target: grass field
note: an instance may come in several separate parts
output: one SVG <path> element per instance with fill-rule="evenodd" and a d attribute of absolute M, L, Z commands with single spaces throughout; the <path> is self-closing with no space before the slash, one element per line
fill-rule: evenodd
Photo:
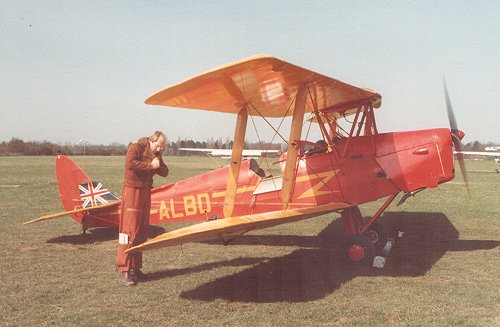
<path fill-rule="evenodd" d="M 100 326 L 333 326 L 500 326 L 500 175 L 494 172 L 495 164 L 491 162 L 467 162 L 473 198 L 468 199 L 460 177 L 442 187 L 420 193 L 399 207 L 391 205 L 381 219 L 396 242 L 385 268 L 354 267 L 343 264 L 336 250 L 340 241 L 338 213 L 250 233 L 225 246 L 218 242 L 195 243 L 145 253 L 144 271 L 151 273 L 154 280 L 129 289 L 117 283 L 114 265 L 117 242 L 117 229 L 96 229 L 83 236 L 79 226 L 70 217 L 21 227 L 22 222 L 60 210 L 53 157 L 0 157 L 0 212 L 1 260 L 0 304 L 1 326 L 42 326 L 65 325 Z M 120 193 L 123 170 L 122 157 L 75 157 L 91 178 L 101 180 L 115 193 Z M 165 157 L 171 171 L 169 179 L 156 178 L 156 186 L 185 178 L 217 166 L 213 160 L 205 158 Z M 362 206 L 363 215 L 373 215 L 380 202 Z M 155 234 L 178 227 L 174 225 L 160 225 L 150 231 Z"/>

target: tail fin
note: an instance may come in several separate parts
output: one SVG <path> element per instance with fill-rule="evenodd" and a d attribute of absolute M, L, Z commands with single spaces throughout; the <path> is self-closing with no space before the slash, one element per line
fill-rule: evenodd
<path fill-rule="evenodd" d="M 85 183 L 91 183 L 90 179 L 76 163 L 67 157 L 62 155 L 58 155 L 56 161 L 56 174 L 59 191 L 59 198 L 65 210 L 70 211 L 81 206 L 79 185 Z"/>
<path fill-rule="evenodd" d="M 72 211 L 76 209 L 91 207 L 120 200 L 119 198 L 103 187 L 100 182 L 93 182 L 77 164 L 66 156 L 58 155 L 56 161 L 56 173 L 59 190 L 59 197 L 63 206 L 66 211 Z M 85 215 L 84 212 L 78 212 L 70 216 L 81 224 Z"/>

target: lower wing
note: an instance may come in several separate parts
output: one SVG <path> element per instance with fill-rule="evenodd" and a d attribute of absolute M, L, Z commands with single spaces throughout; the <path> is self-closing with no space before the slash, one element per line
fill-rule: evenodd
<path fill-rule="evenodd" d="M 194 225 L 168 232 L 158 236 L 141 244 L 127 250 L 126 253 L 132 253 L 150 250 L 192 242 L 208 240 L 230 234 L 241 234 L 253 230 L 270 227 L 285 223 L 293 222 L 349 207 L 352 205 L 345 203 L 332 203 L 328 204 L 305 208 L 275 211 L 265 213 L 226 218 Z"/>

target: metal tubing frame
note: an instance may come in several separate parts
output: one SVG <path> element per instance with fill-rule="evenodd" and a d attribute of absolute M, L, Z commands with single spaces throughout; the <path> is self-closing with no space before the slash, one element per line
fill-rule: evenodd
<path fill-rule="evenodd" d="M 332 140 L 329 134 L 326 129 L 323 121 L 315 103 L 312 96 L 310 92 L 308 92 L 310 97 L 311 102 L 313 106 L 314 113 L 317 119 L 318 124 L 320 128 L 320 130 L 323 136 L 323 138 L 326 138 L 329 145 L 332 145 Z"/>
<path fill-rule="evenodd" d="M 356 137 L 360 136 L 361 132 L 361 131 L 363 128 L 363 124 L 365 124 L 367 114 L 367 110 L 364 104 L 361 108 L 365 108 L 365 110 L 362 110 L 362 116 L 358 124 L 357 123 L 358 127 L 357 130 Z"/>
<path fill-rule="evenodd" d="M 347 153 L 347 151 L 350 141 L 353 136 L 354 130 L 357 123 L 358 118 L 362 108 L 362 106 L 361 106 L 357 109 L 354 120 L 352 124 L 350 132 L 342 154 L 341 159 L 344 159 Z"/>

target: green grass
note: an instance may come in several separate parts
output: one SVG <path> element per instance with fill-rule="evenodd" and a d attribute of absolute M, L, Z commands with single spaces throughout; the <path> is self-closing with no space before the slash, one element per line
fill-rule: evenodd
<path fill-rule="evenodd" d="M 22 222 L 60 210 L 53 157 L 1 157 L 0 162 L 0 236 L 2 240 L 0 272 L 0 313 L 2 326 L 51 326 L 55 325 L 114 326 L 144 325 L 177 326 L 398 326 L 500 326 L 500 252 L 500 205 L 498 201 L 500 174 L 494 173 L 495 165 L 491 162 L 467 162 L 473 198 L 468 199 L 460 178 L 435 189 L 420 193 L 400 207 L 391 205 L 381 219 L 396 242 L 384 269 L 348 266 L 342 263 L 336 250 L 340 240 L 339 214 L 333 214 L 246 234 L 227 247 L 215 242 L 189 244 L 145 253 L 144 270 L 152 275 L 153 281 L 129 288 L 117 284 L 114 263 L 116 252 L 116 229 L 95 229 L 88 235 L 81 235 L 80 226 L 67 218 L 21 227 Z M 75 157 L 91 178 L 101 180 L 115 193 L 120 193 L 123 171 L 123 157 Z M 224 164 L 224 160 L 190 157 L 166 157 L 172 174 L 166 179 L 156 178 L 156 185 L 176 181 Z M 375 213 L 379 202 L 361 206 L 365 216 Z M 162 225 L 151 229 L 153 234 L 172 229 L 177 225 Z"/>

